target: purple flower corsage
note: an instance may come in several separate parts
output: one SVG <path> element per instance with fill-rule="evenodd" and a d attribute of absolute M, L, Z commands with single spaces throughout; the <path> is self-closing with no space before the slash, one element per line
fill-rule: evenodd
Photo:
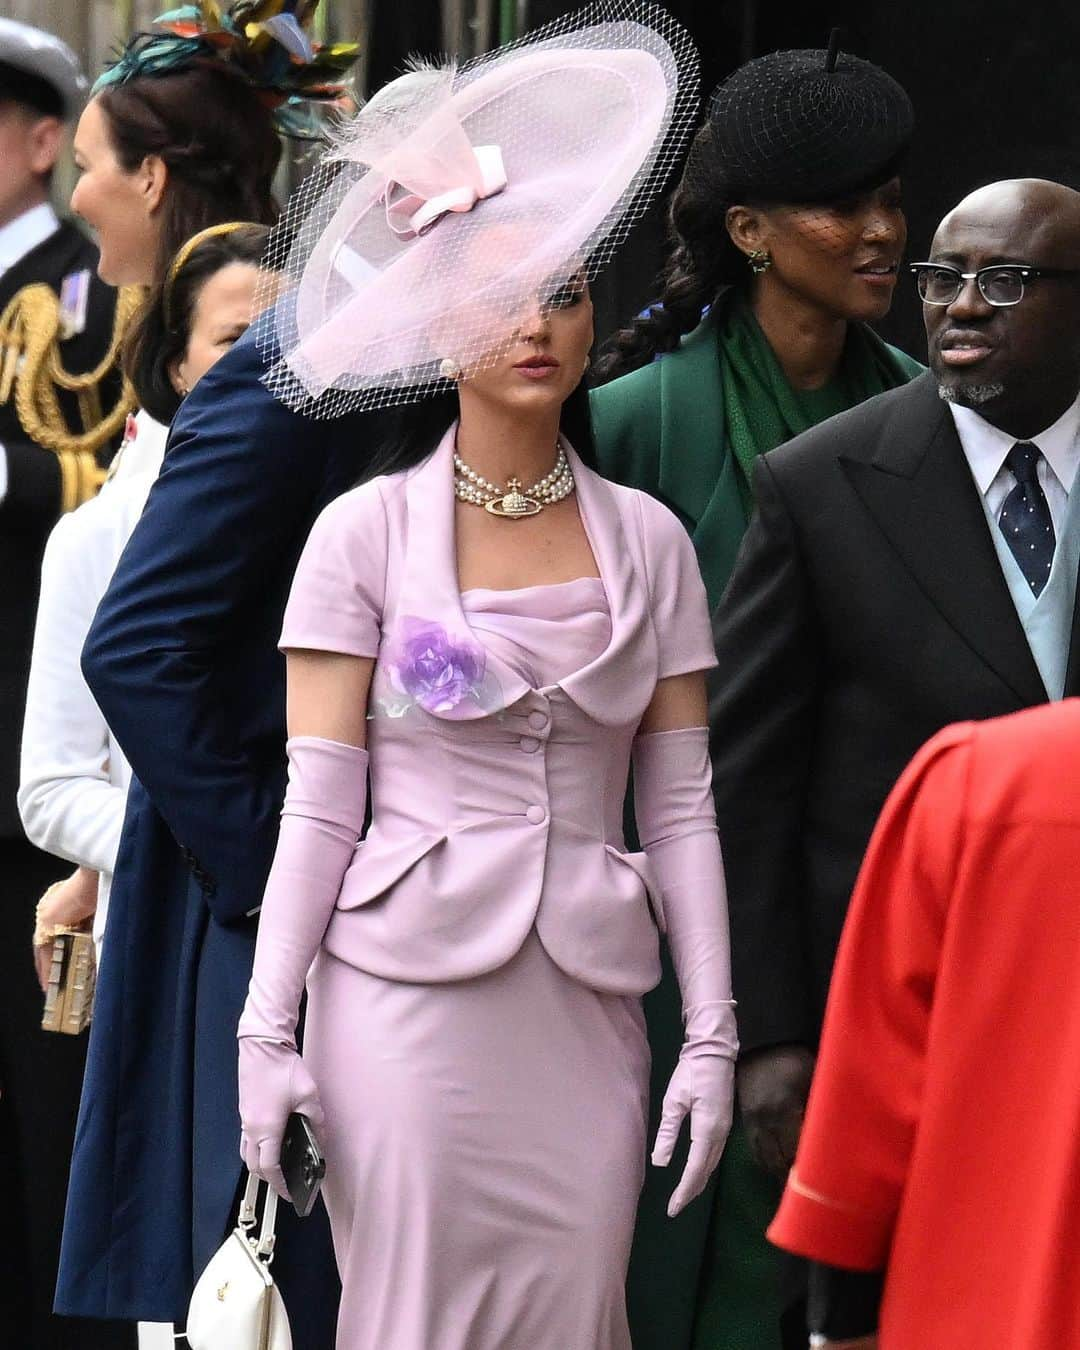
<path fill-rule="evenodd" d="M 470 638 L 452 637 L 440 623 L 411 616 L 403 616 L 399 623 L 383 665 L 389 687 L 380 700 L 389 716 L 402 716 L 414 704 L 433 714 L 462 716 L 468 705 L 481 705 L 488 677 L 484 649 Z"/>

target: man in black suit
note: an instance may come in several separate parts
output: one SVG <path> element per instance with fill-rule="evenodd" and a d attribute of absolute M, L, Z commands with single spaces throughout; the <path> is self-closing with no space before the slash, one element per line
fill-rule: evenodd
<path fill-rule="evenodd" d="M 728 875 L 740 1036 L 739 1098 L 752 1148 L 762 1166 L 782 1177 L 794 1156 L 834 954 L 857 871 L 877 814 L 903 767 L 924 741 L 949 722 L 993 717 L 1080 690 L 1080 623 L 1074 618 L 1080 510 L 1080 487 L 1070 498 L 1080 445 L 1080 193 L 1039 179 L 986 186 L 961 202 L 938 227 L 930 264 L 917 270 L 929 344 L 930 373 L 807 432 L 758 461 L 753 481 L 757 510 L 714 623 L 719 664 L 710 705 L 716 800 Z"/>
<path fill-rule="evenodd" d="M 41 1350 L 74 1344 L 91 1349 L 133 1344 L 133 1331 L 106 1325 L 73 1326 L 51 1316 L 66 1180 L 85 1054 L 85 1040 L 40 1031 L 43 1000 L 35 977 L 30 945 L 35 902 L 48 884 L 72 870 L 70 865 L 37 850 L 24 838 L 16 807 L 20 738 L 44 544 L 58 516 L 97 489 L 98 462 L 79 435 L 94 430 L 95 400 L 114 402 L 120 386 L 89 387 L 81 409 L 75 395 L 54 390 L 66 427 L 36 400 L 27 419 L 19 388 L 33 373 L 25 352 L 59 316 L 58 338 L 47 344 L 72 375 L 94 370 L 112 340 L 115 292 L 96 280 L 96 248 L 72 224 L 59 221 L 48 200 L 53 168 L 61 147 L 64 123 L 80 109 L 86 86 L 73 53 L 48 33 L 0 18 L 0 317 L 0 454 L 0 826 L 0 1149 L 8 1167 L 5 1216 L 0 1244 L 0 1303 L 4 1344 Z"/>

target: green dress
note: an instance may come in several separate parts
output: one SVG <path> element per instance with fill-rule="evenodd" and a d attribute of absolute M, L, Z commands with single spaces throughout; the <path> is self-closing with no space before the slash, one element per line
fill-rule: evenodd
<path fill-rule="evenodd" d="M 729 290 L 675 352 L 592 392 L 592 415 L 600 471 L 612 479 L 647 491 L 675 510 L 691 533 L 712 609 L 717 604 L 731 572 L 752 508 L 750 473 L 756 457 L 831 416 L 915 377 L 924 367 L 859 324 L 851 325 L 838 375 L 819 391 L 796 391 L 790 386 L 742 294 Z M 627 1287 L 634 1350 L 780 1350 L 779 1256 L 763 1238 L 779 1200 L 780 1186 L 751 1162 L 743 1132 L 737 1124 L 709 1190 L 672 1222 L 665 1208 L 685 1158 L 685 1145 L 667 1169 L 650 1168 L 641 1200 Z M 653 1062 L 651 1130 L 656 1128 L 661 1100 L 682 1042 L 681 1012 L 674 975 L 667 963 L 662 982 L 645 1000 Z"/>

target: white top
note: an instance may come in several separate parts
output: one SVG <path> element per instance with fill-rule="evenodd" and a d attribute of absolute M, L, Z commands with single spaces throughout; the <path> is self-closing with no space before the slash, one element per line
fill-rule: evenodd
<path fill-rule="evenodd" d="M 45 550 L 24 720 L 18 805 L 26 835 L 37 847 L 101 873 L 94 936 L 99 942 L 104 929 L 109 890 L 122 828 L 131 768 L 111 734 L 80 672 L 80 655 L 93 618 L 160 467 L 168 430 L 141 411 L 123 448 L 125 474 L 111 479 L 97 496 L 61 518 L 52 531 Z"/>
<path fill-rule="evenodd" d="M 122 443 L 113 459 L 108 476 L 110 486 L 136 478 L 149 478 L 149 484 L 157 477 L 164 456 L 169 428 L 154 419 L 142 408 L 128 418 Z"/>
<path fill-rule="evenodd" d="M 1006 497 L 1017 482 L 1005 464 L 1006 457 L 1018 439 L 993 426 L 973 409 L 950 402 L 949 406 L 965 456 L 991 518 L 996 522 Z M 1069 496 L 1080 462 L 1080 395 L 1077 399 L 1048 429 L 1026 439 L 1038 447 L 1043 456 L 1037 467 L 1038 478 L 1047 500 L 1056 536 L 1060 537 L 1066 514 Z"/>
<path fill-rule="evenodd" d="M 58 217 L 50 203 L 44 202 L 30 209 L 0 228 L 0 278 L 31 251 L 50 237 L 59 227 Z"/>

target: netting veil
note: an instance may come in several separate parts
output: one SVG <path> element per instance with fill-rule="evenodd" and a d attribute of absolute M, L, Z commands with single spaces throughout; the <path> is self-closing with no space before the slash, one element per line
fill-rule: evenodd
<path fill-rule="evenodd" d="M 450 384 L 447 370 L 475 371 L 495 361 L 510 347 L 522 309 L 601 269 L 659 190 L 682 151 L 697 110 L 698 62 L 690 37 L 667 12 L 652 4 L 603 0 L 464 66 L 418 65 L 380 91 L 337 134 L 319 164 L 292 199 L 270 240 L 264 285 L 279 297 L 258 322 L 257 335 L 270 357 L 267 386 L 293 408 L 320 417 L 414 401 Z"/>
<path fill-rule="evenodd" d="M 835 201 L 860 190 L 883 183 L 896 173 L 914 131 L 914 111 L 907 93 L 885 70 L 856 56 L 817 48 L 771 52 L 736 69 L 714 92 L 707 104 L 708 154 L 691 154 L 686 172 L 709 175 L 709 188 L 728 201 L 815 203 Z"/>

